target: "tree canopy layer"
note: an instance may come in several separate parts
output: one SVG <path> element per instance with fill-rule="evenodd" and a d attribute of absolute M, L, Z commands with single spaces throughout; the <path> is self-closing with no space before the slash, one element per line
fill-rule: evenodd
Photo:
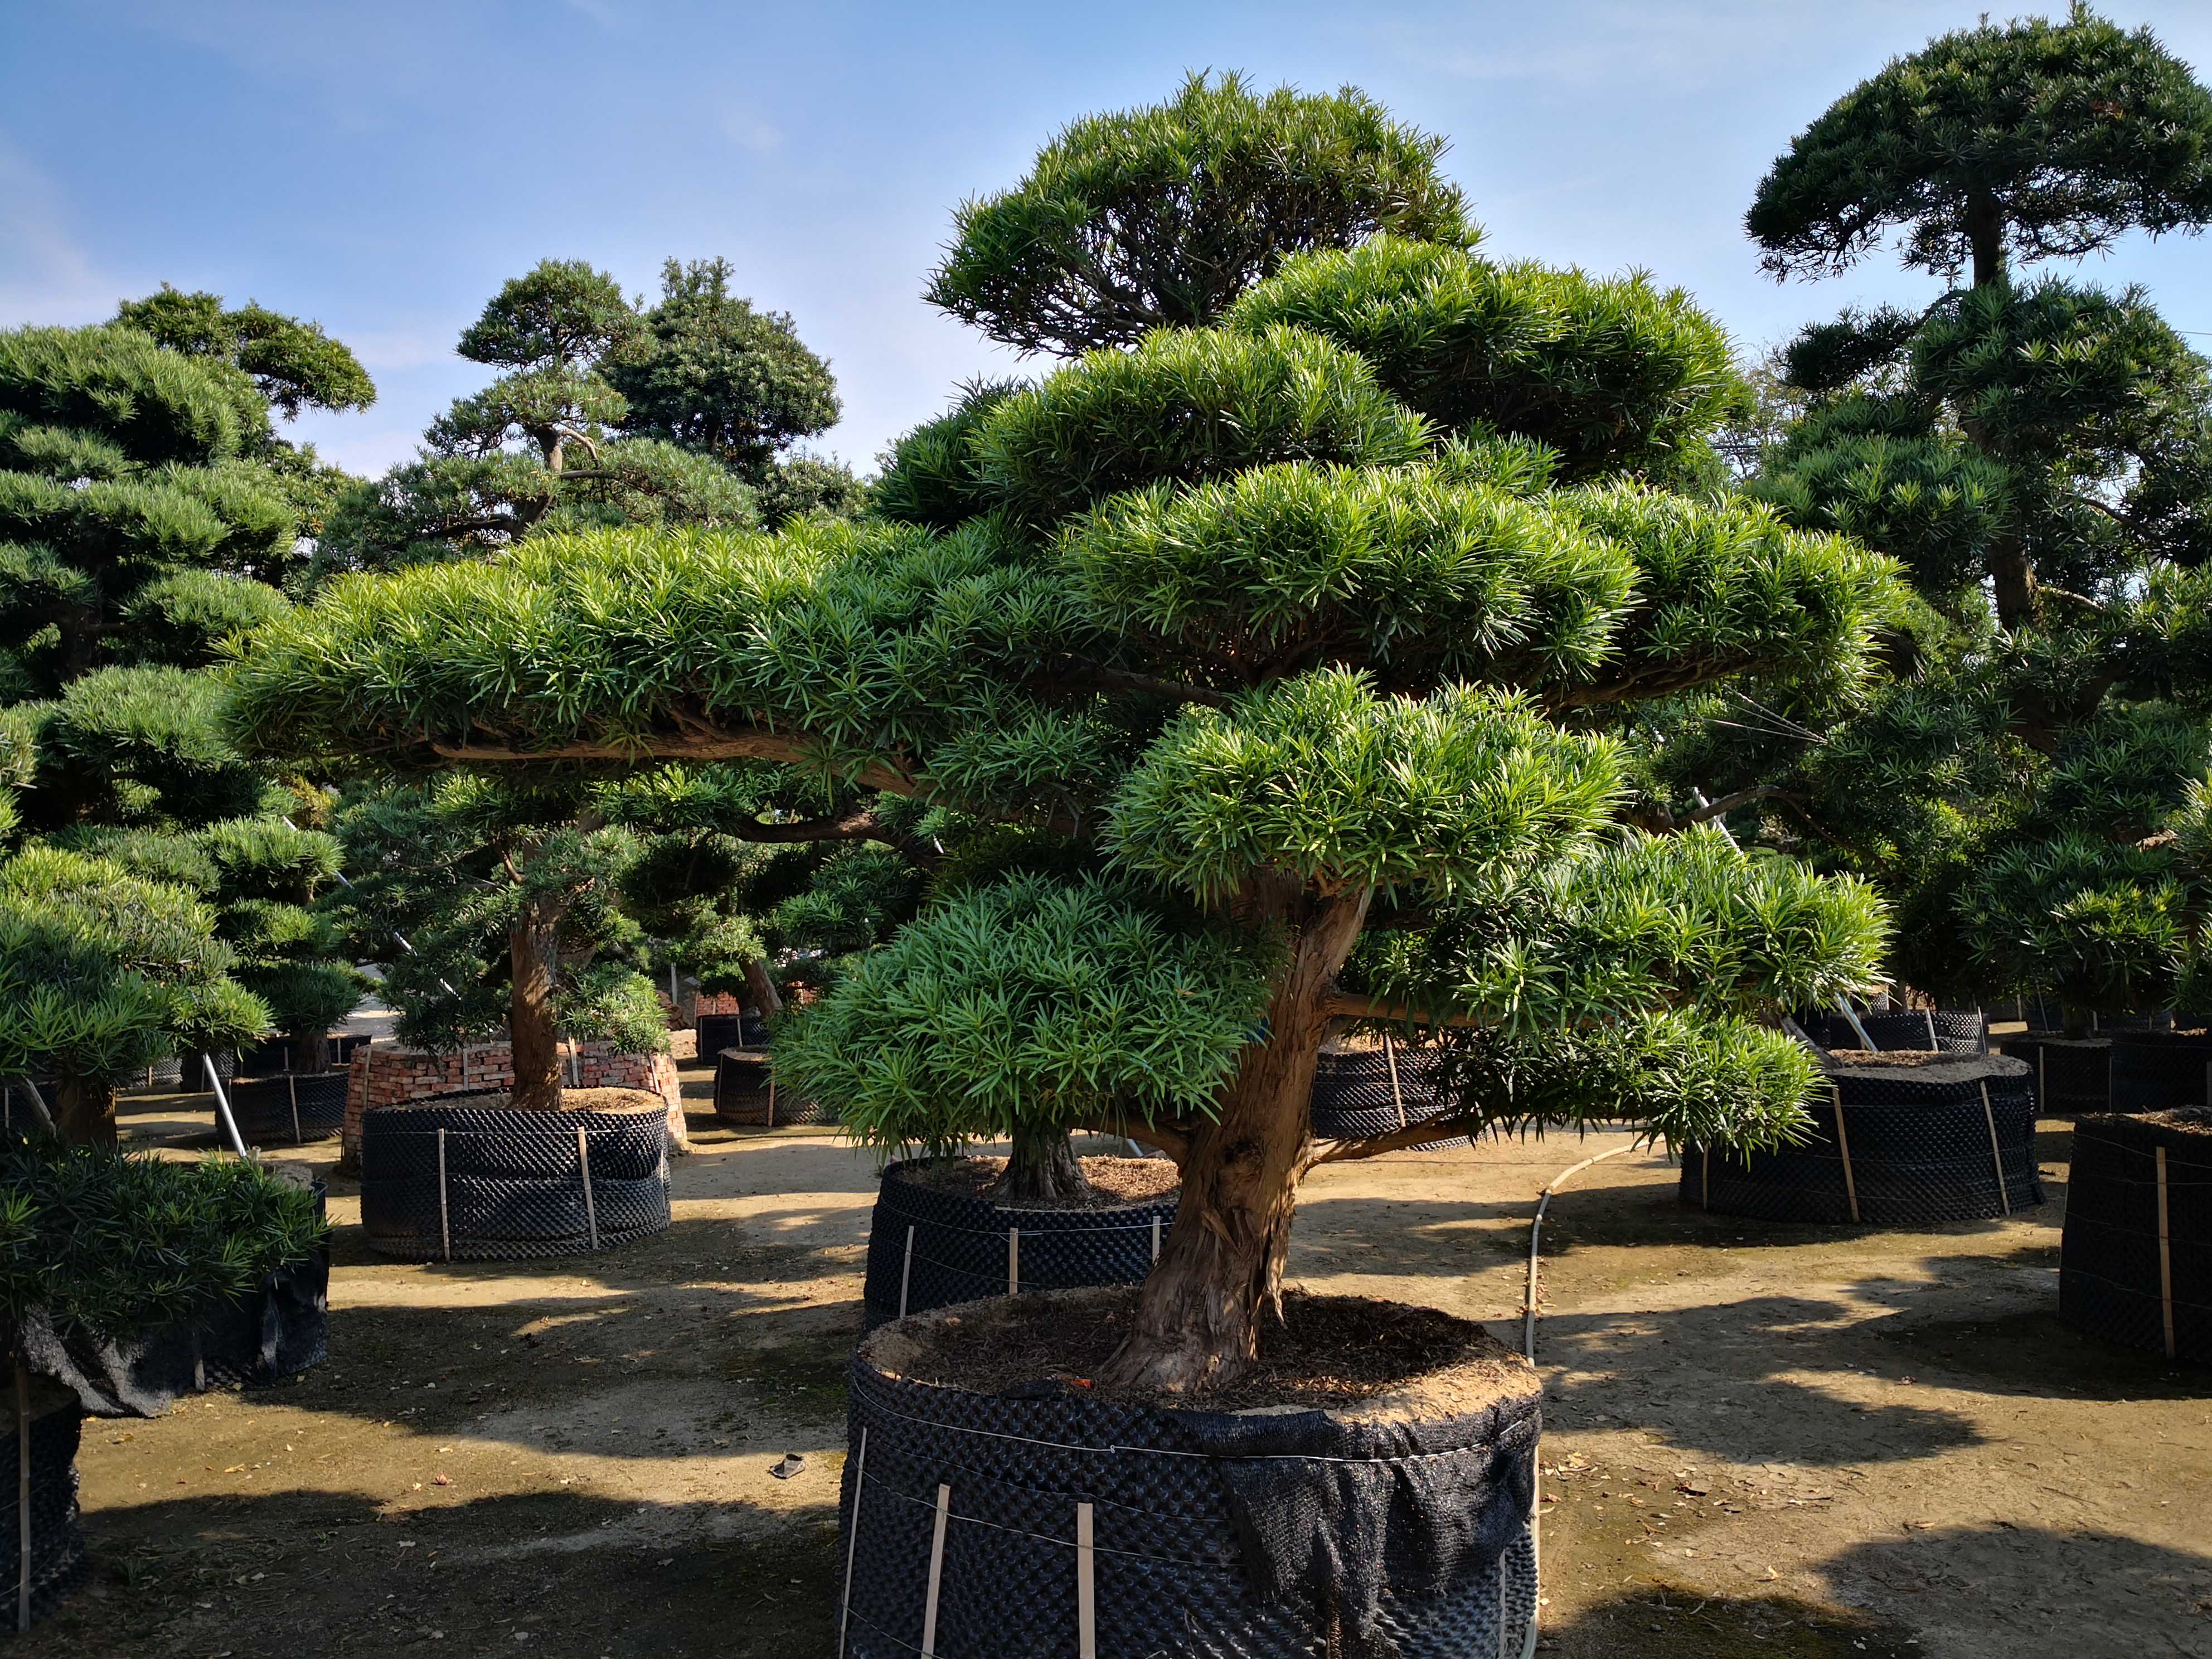
<path fill-rule="evenodd" d="M 1995 280 L 2008 257 L 2026 261 L 2095 252 L 2128 230 L 2194 230 L 2212 216 L 2212 96 L 2147 28 L 2127 32 L 2076 2 L 2063 23 L 2039 18 L 1948 33 L 1856 86 L 1801 134 L 1761 182 L 1745 222 L 1775 276 L 1826 274 L 1849 267 L 1899 228 L 1905 231 L 1904 261 L 1949 278 L 1969 268 L 1976 286 Z"/>
<path fill-rule="evenodd" d="M 1158 106 L 1085 118 L 1042 150 L 1030 175 L 1012 190 L 965 204 L 957 214 L 953 246 L 930 280 L 928 299 L 998 342 L 1072 357 L 1096 348 L 1132 346 L 1152 328 L 1211 325 L 1241 293 L 1301 252 L 1350 246 L 1380 232 L 1462 246 L 1475 240 L 1461 193 L 1437 168 L 1444 142 L 1401 125 L 1358 89 L 1305 95 L 1285 87 L 1261 96 L 1236 75 L 1191 76 L 1174 98 Z"/>
<path fill-rule="evenodd" d="M 1334 1021 L 1416 1019 L 1456 1057 L 1455 1127 L 1636 1109 L 1656 1133 L 1767 1144 L 1796 1133 L 1814 1074 L 1803 1052 L 1760 1021 L 1788 1001 L 1869 982 L 1883 924 L 1865 887 L 1813 878 L 1707 836 L 1643 839 L 1623 827 L 1632 761 L 1607 730 L 1616 706 L 1747 673 L 1836 690 L 1867 677 L 1875 630 L 1900 605 L 1892 563 L 1838 536 L 1792 530 L 1757 503 L 1672 494 L 1632 470 L 1659 448 L 1700 444 L 1717 416 L 1711 327 L 1681 296 L 1516 271 L 1514 291 L 1554 295 L 1540 338 L 1510 362 L 1472 317 L 1447 329 L 1376 327 L 1418 269 L 1443 294 L 1482 292 L 1492 270 L 1462 247 L 1287 258 L 1242 326 L 1159 329 L 1020 388 L 981 388 L 933 431 L 902 441 L 882 494 L 905 521 L 799 526 L 778 534 L 598 532 L 532 539 L 504 560 L 351 578 L 258 633 L 232 672 L 236 730 L 289 756 L 371 752 L 400 764 L 623 771 L 673 762 L 771 762 L 830 791 L 872 790 L 1000 826 L 945 860 L 917 915 L 778 1036 L 778 1066 L 882 1144 L 954 1147 L 975 1135 L 1110 1127 L 1170 1149 L 1183 1164 L 1185 1199 L 1122 1368 L 1182 1388 L 1231 1374 L 1250 1356 L 1255 1313 L 1274 1292 L 1297 1176 L 1315 1163 L 1398 1143 L 1316 1144 L 1306 1115 L 1319 1044 Z M 1475 395 L 1447 426 L 1394 396 L 1471 372 L 1424 360 L 1423 340 L 1443 359 L 1554 389 Z M 1680 343 L 1624 382 L 1608 342 L 1576 331 L 1585 301 Z M 829 810 L 780 825 L 791 838 L 842 830 Z M 1569 473 L 1550 436 L 1597 430 Z"/>

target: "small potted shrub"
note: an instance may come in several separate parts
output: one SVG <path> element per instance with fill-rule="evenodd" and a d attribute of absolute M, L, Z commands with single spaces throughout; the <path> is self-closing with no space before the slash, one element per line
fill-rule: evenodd
<path fill-rule="evenodd" d="M 313 1265 L 325 1228 L 311 1193 L 249 1164 L 222 1159 L 181 1164 L 39 1138 L 0 1140 L 0 1304 L 15 1364 L 14 1400 L 0 1479 L 15 1493 L 19 1459 L 28 1444 L 31 1481 L 27 1505 L 6 1501 L 0 1543 L 9 1563 L 20 1561 L 28 1508 L 31 1615 L 43 1616 L 83 1577 L 88 1565 L 76 1517 L 75 1458 L 82 1415 L 155 1416 L 196 1382 L 197 1333 L 287 1273 Z"/>

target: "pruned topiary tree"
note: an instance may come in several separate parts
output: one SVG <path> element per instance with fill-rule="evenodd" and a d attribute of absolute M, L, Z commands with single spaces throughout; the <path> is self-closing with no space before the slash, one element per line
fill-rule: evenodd
<path fill-rule="evenodd" d="M 1832 684 L 1864 673 L 1876 627 L 1898 605 L 1892 565 L 1839 537 L 1790 531 L 1754 503 L 1675 494 L 1635 476 L 1656 455 L 1693 447 L 1715 420 L 1711 329 L 1681 295 L 1492 270 L 1464 247 L 1384 241 L 1282 262 L 1211 329 L 1160 328 L 962 414 L 927 447 L 931 482 L 884 480 L 906 522 L 807 527 L 772 538 L 599 534 L 528 544 L 507 562 L 351 580 L 256 635 L 233 672 L 236 729 L 276 753 L 377 752 L 402 765 L 601 769 L 745 758 L 936 803 L 1006 828 L 1001 873 L 950 885 L 779 1037 L 778 1065 L 874 1143 L 950 1149 L 978 1136 L 1099 1127 L 1151 1142 L 1180 1163 L 1183 1198 L 1114 1378 L 1190 1391 L 1236 1375 L 1279 1292 L 1297 1182 L 1319 1164 L 1505 1124 L 1616 1117 L 1709 1144 L 1771 1144 L 1795 1133 L 1815 1078 L 1810 1056 L 1773 1026 L 1778 1009 L 1869 982 L 1883 924 L 1867 888 L 1730 845 L 1716 830 L 1653 838 L 1623 824 L 1632 756 L 1613 731 L 1638 702 L 1740 676 Z M 1445 1048 L 1446 1117 L 1353 1144 L 1313 1140 L 1309 1099 L 1323 1036 L 1345 1021 L 1412 1023 Z M 1592 313 L 1680 343 L 1638 372 Z M 1021 326 L 1046 339 L 1060 313 L 1040 301 Z M 1491 392 L 1447 392 L 1459 374 L 1486 374 Z"/>

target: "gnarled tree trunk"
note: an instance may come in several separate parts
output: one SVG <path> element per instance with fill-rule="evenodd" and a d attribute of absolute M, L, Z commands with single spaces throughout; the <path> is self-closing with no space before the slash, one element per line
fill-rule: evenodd
<path fill-rule="evenodd" d="M 562 1086 L 561 1055 L 553 1001 L 559 964 L 560 925 L 565 904 L 540 896 L 527 901 L 509 929 L 511 983 L 508 1023 L 514 1075 L 513 1102 L 516 1107 L 532 1109 L 558 1109 Z"/>
<path fill-rule="evenodd" d="M 748 958 L 744 963 L 744 973 L 747 992 L 765 1019 L 782 1013 L 784 1005 L 780 994 L 764 964 L 757 959 Z"/>
<path fill-rule="evenodd" d="M 58 1079 L 51 1106 L 60 1138 L 73 1145 L 113 1146 L 118 1142 L 115 1108 L 116 1091 L 112 1081 L 100 1077 L 63 1077 Z"/>
<path fill-rule="evenodd" d="M 1111 1384 L 1188 1393 L 1230 1382 L 1254 1358 L 1262 1309 L 1278 1310 L 1297 1181 L 1308 1162 L 1311 1093 L 1334 979 L 1363 927 L 1370 893 L 1354 894 L 1299 901 L 1289 908 L 1296 930 L 1288 964 L 1269 1005 L 1267 1039 L 1248 1048 L 1221 1101 L 1218 1119 L 1196 1129 L 1183 1163 L 1177 1216 L 1155 1267 L 1143 1285 L 1131 1334 L 1103 1370 Z"/>
<path fill-rule="evenodd" d="M 1066 1131 L 1016 1128 L 1006 1168 L 989 1194 L 995 1200 L 1080 1202 L 1092 1192 Z"/>

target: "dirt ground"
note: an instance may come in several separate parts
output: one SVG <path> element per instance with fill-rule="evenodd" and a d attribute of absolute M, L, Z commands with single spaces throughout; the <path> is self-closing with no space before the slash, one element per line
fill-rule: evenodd
<path fill-rule="evenodd" d="M 334 1179 L 331 1361 L 271 1391 L 194 1398 L 157 1422 L 88 1422 L 81 1466 L 95 1582 L 28 1641 L 29 1656 L 300 1656 L 420 1648 L 426 1655 L 815 1656 L 833 1651 L 844 1357 L 856 1331 L 872 1165 L 824 1132 L 714 1129 L 696 1071 L 695 1153 L 678 1164 L 672 1231 L 604 1258 L 455 1267 L 393 1265 L 366 1250 L 350 1182 Z M 2051 1203 L 2015 1219 L 1909 1232 L 1752 1224 L 1681 1209 L 1666 1158 L 1637 1152 L 1591 1169 L 1552 1205 L 1539 1355 L 1547 1389 L 1542 1503 L 1545 1652 L 1567 1659 L 1636 1656 L 2212 1657 L 2212 1375 L 2080 1339 L 2054 1317 L 2068 1130 L 2047 1123 L 2041 1143 Z M 1545 1181 L 1616 1137 L 1505 1143 L 1324 1168 L 1303 1194 L 1292 1275 L 1314 1289 L 1391 1296 L 1486 1320 L 1516 1342 L 1529 1213 Z M 127 1121 L 139 1142 L 205 1137 L 196 1102 L 143 1102 Z M 787 1451 L 806 1460 L 788 1481 L 769 1472 Z"/>

